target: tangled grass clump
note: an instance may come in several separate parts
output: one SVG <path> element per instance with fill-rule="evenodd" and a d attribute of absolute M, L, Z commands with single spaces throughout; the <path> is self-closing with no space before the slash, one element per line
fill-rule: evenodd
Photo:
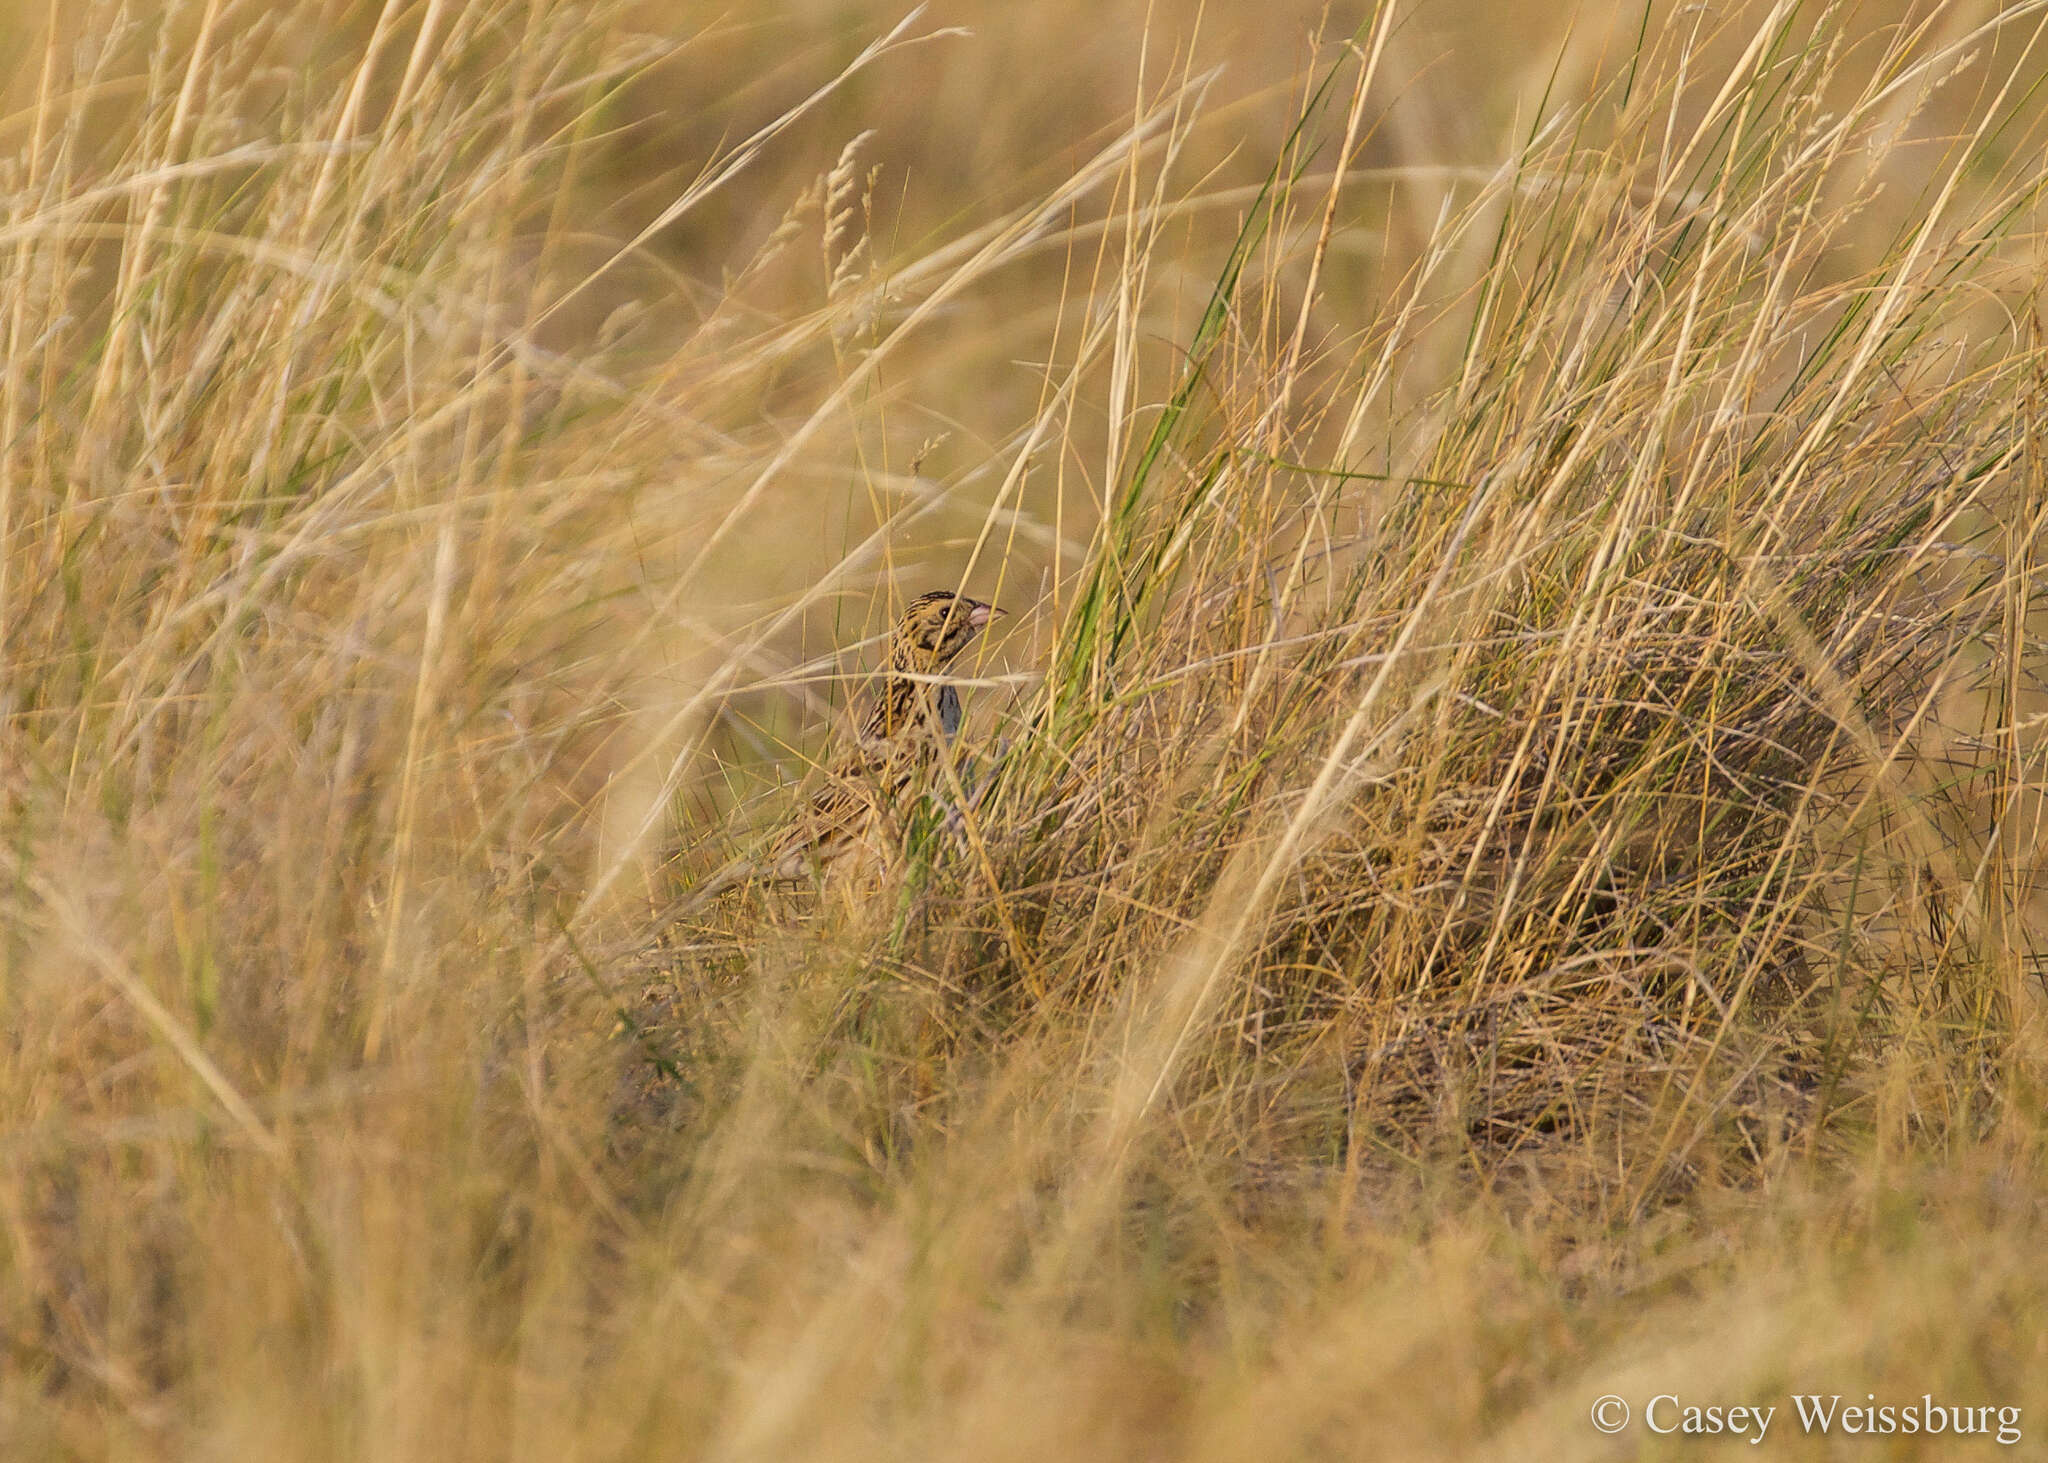
<path fill-rule="evenodd" d="M 2032 345 L 1984 341 L 1949 388 L 1930 382 L 1964 266 L 2013 216 L 2004 200 L 1944 253 L 1906 237 L 1854 278 L 1801 287 L 1832 247 L 1828 216 L 1781 214 L 1779 200 L 1823 194 L 1832 157 L 1777 145 L 1820 123 L 1809 91 L 1774 92 L 1762 128 L 1702 205 L 1620 212 L 1594 179 L 1651 169 L 1622 142 L 1597 164 L 1537 145 L 1444 229 L 1440 258 L 1464 230 L 1488 228 L 1495 269 L 1474 312 L 1434 301 L 1422 266 L 1377 321 L 1308 355 L 1246 263 L 1294 203 L 1280 178 L 1237 242 L 1169 399 L 1047 652 L 1042 689 L 1012 711 L 992 789 L 976 799 L 972 856 L 922 858 L 889 917 L 886 958 L 848 954 L 867 1012 L 887 988 L 924 1015 L 897 1028 L 912 1088 L 957 1088 L 927 1067 L 1072 1017 L 1097 1033 L 1164 1021 L 1177 1030 L 1150 1091 L 1228 1117 L 1232 1149 L 1277 1146 L 1310 1163 L 1456 1147 L 1487 1172 L 1521 1152 L 1622 1145 L 1629 1210 L 1724 1165 L 1750 1167 L 1856 1130 L 1864 1087 L 1899 1031 L 1882 1012 L 1931 1014 L 1929 972 L 1966 957 L 1955 940 L 1930 949 L 1926 911 L 1985 873 L 1921 805 L 1924 767 L 1950 743 L 1939 718 L 1999 703 L 2039 605 L 2026 565 L 2042 523 L 2027 465 Z M 1457 323 L 1469 328 L 1446 385 L 1369 453 L 1402 469 L 1358 470 L 1389 363 Z M 1577 175 L 1585 193 L 1524 209 L 1515 180 Z M 1177 996 L 1175 947 L 1200 952 Z M 1617 306 L 1617 256 L 1637 271 Z M 1624 111 L 1667 105 L 1653 89 Z"/>

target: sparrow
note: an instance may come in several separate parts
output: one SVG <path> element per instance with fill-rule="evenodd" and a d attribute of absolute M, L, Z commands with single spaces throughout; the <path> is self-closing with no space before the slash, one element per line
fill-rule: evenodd
<path fill-rule="evenodd" d="M 692 888 L 675 914 L 688 914 L 730 889 L 749 882 L 791 882 L 811 876 L 830 877 L 854 863 L 872 864 L 887 861 L 887 833 L 896 813 L 929 785 L 939 746 L 957 733 L 963 715 L 957 688 L 941 676 L 1003 610 L 948 590 L 926 592 L 910 603 L 892 630 L 870 708 L 850 745 L 832 762 L 826 782 L 761 854 L 733 861 Z"/>

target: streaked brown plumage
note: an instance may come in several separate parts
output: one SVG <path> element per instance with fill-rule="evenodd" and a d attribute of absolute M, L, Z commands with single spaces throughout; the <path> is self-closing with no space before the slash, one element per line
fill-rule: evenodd
<path fill-rule="evenodd" d="M 1002 610 L 951 591 L 932 591 L 911 602 L 892 630 L 874 701 L 852 745 L 830 767 L 827 782 L 762 857 L 736 861 L 693 888 L 680 912 L 693 911 L 730 888 L 752 880 L 789 881 L 841 872 L 850 862 L 876 866 L 886 861 L 891 821 L 907 799 L 928 780 L 940 742 L 956 732 L 962 714 L 956 689 L 937 679 Z"/>

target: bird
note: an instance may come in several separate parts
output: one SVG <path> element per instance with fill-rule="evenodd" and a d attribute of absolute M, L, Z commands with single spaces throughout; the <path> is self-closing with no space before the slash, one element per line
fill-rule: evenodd
<path fill-rule="evenodd" d="M 949 590 L 934 590 L 911 600 L 890 635 L 871 705 L 850 745 L 832 763 L 825 783 L 761 854 L 734 860 L 690 889 L 670 917 L 692 913 L 728 890 L 751 881 L 790 883 L 810 876 L 833 877 L 855 864 L 872 865 L 886 859 L 885 835 L 899 808 L 930 776 L 940 743 L 952 739 L 960 726 L 962 711 L 957 688 L 942 678 L 948 667 L 1004 610 Z"/>

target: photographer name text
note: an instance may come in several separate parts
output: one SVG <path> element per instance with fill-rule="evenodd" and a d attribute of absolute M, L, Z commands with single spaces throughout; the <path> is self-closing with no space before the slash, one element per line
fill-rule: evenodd
<path fill-rule="evenodd" d="M 1881 1401 L 1872 1393 L 1859 1400 L 1842 1394 L 1792 1394 L 1784 1404 L 1729 1404 L 1692 1402 L 1677 1394 L 1661 1393 L 1646 1399 L 1640 1410 L 1640 1423 L 1654 1434 L 1666 1435 L 1739 1437 L 1754 1445 L 1763 1443 L 1775 1422 L 1795 1427 L 1804 1435 L 1920 1435 L 1986 1439 L 2006 1446 L 2022 1441 L 2021 1410 L 2018 1406 L 1956 1405 L 1939 1402 L 1930 1394 L 1906 1401 Z M 1592 1423 L 1602 1433 L 1620 1433 L 1636 1413 L 1626 1399 L 1611 1393 L 1593 1402 Z"/>

